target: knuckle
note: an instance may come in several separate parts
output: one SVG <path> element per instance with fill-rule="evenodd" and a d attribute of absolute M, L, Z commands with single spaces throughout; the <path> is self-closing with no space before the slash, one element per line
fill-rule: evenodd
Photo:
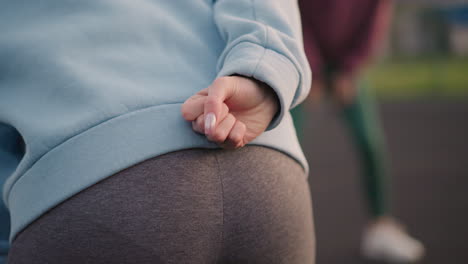
<path fill-rule="evenodd" d="M 240 142 L 242 138 L 242 135 L 239 133 L 235 133 L 231 136 L 231 140 L 235 143 L 236 143 L 236 144 Z"/>
<path fill-rule="evenodd" d="M 240 130 L 242 131 L 243 134 L 246 130 L 246 125 L 244 123 L 240 122 L 238 123 L 239 129 Z"/>
<path fill-rule="evenodd" d="M 229 109 L 227 105 L 225 104 L 223 104 L 222 109 L 223 113 L 229 113 Z"/>
<path fill-rule="evenodd" d="M 181 108 L 181 111 L 183 118 L 187 120 L 190 119 L 191 115 L 189 114 L 191 114 L 186 104 L 184 103 Z"/>
<path fill-rule="evenodd" d="M 225 117 L 223 122 L 227 122 L 225 123 L 229 124 L 230 128 L 232 128 L 233 127 L 235 123 L 235 119 L 233 115 L 229 113 L 225 116 Z"/>
<path fill-rule="evenodd" d="M 238 143 L 237 143 L 235 147 L 237 149 L 242 148 L 244 145 L 242 141 Z"/>
<path fill-rule="evenodd" d="M 218 132 L 216 133 L 212 136 L 212 138 L 213 140 L 220 143 L 225 141 L 224 140 L 224 139 L 222 134 Z"/>
<path fill-rule="evenodd" d="M 209 96 L 206 100 L 205 105 L 208 106 L 213 106 L 217 105 L 220 100 L 219 99 L 217 96 Z"/>
<path fill-rule="evenodd" d="M 224 77 L 220 77 L 216 79 L 213 83 L 214 86 L 218 87 L 222 87 L 226 85 L 230 82 L 231 78 L 232 77 L 226 76 L 222 76 Z"/>

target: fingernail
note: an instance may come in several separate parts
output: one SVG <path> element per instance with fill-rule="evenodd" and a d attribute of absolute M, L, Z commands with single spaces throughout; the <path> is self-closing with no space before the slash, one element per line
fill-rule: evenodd
<path fill-rule="evenodd" d="M 213 129 L 216 123 L 216 118 L 214 114 L 215 113 L 208 113 L 205 117 L 205 134 L 210 134 L 212 129 Z"/>

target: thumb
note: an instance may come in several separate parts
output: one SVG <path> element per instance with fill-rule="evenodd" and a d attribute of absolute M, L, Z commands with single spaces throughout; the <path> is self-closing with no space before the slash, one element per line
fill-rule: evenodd
<path fill-rule="evenodd" d="M 220 77 L 213 82 L 208 88 L 208 95 L 205 102 L 204 106 L 205 126 L 205 133 L 207 136 L 212 135 L 215 131 L 218 123 L 219 123 L 223 106 L 224 101 L 228 100 L 234 93 L 237 88 L 237 78 L 231 77 Z"/>

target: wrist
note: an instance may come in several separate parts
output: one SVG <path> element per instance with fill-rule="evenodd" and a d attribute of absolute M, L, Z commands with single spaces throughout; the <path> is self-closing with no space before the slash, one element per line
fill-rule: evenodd
<path fill-rule="evenodd" d="M 266 107 L 268 112 L 271 113 L 271 118 L 272 120 L 279 114 L 280 104 L 279 98 L 273 88 L 272 88 L 267 84 L 254 78 L 241 76 L 242 77 L 254 82 L 258 88 L 260 90 L 263 97 L 264 107 Z"/>

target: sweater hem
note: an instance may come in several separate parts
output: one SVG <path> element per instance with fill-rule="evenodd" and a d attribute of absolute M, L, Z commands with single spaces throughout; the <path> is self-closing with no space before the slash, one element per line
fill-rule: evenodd
<path fill-rule="evenodd" d="M 215 144 L 209 141 L 202 135 L 196 133 L 191 129 L 191 124 L 183 119 L 180 112 L 181 104 L 166 104 L 147 108 L 124 114 L 108 120 L 77 135 L 64 142 L 48 152 L 18 179 L 9 191 L 8 204 L 11 214 L 11 224 L 10 242 L 24 228 L 47 211 L 81 191 L 118 172 L 148 159 L 179 150 L 195 148 L 220 148 Z M 249 145 L 258 145 L 272 148 L 287 154 L 301 164 L 307 173 L 308 166 L 297 139 L 291 117 L 288 113 L 280 124 L 275 129 L 265 132 Z"/>

